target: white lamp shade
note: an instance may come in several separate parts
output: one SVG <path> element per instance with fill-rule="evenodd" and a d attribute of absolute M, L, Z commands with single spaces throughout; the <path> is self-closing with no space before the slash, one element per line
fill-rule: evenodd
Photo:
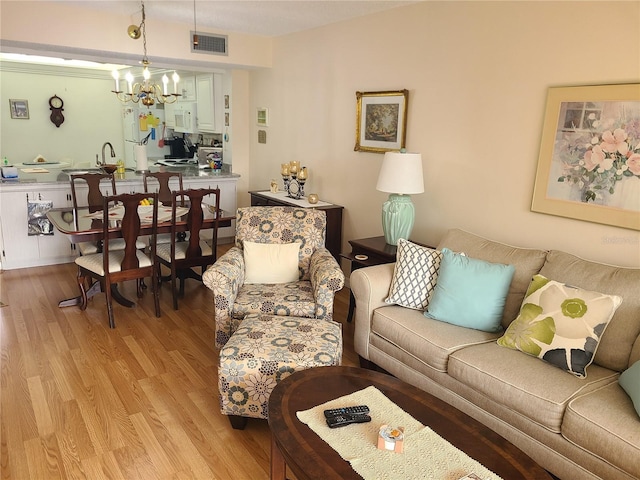
<path fill-rule="evenodd" d="M 386 152 L 384 156 L 377 183 L 376 190 L 389 193 L 406 194 L 416 194 L 424 192 L 422 157 L 420 153 L 410 153 Z"/>

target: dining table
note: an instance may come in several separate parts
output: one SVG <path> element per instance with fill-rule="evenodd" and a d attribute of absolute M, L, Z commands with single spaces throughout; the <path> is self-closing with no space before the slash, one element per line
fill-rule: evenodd
<path fill-rule="evenodd" d="M 67 236 L 71 243 L 90 242 L 100 242 L 104 239 L 103 216 L 103 211 L 94 207 L 63 207 L 50 209 L 47 213 L 47 218 L 58 231 Z M 157 234 L 170 233 L 172 228 L 171 217 L 171 206 L 158 205 L 158 214 Z M 176 222 L 176 230 L 184 240 L 188 228 L 186 218 L 187 208 L 178 207 Z M 144 220 L 149 214 L 150 208 L 138 208 L 141 221 L 140 236 L 152 235 L 152 224 Z M 110 221 L 109 238 L 122 238 L 121 217 L 114 213 L 114 217 Z M 219 216 L 218 227 L 229 227 L 235 218 L 234 214 L 221 209 L 217 212 Z M 136 304 L 124 296 L 118 290 L 117 285 L 112 285 L 113 298 L 119 303 L 127 307 L 132 307 Z M 203 208 L 204 215 L 203 224 L 203 229 L 213 228 L 215 222 L 215 216 L 211 208 Z M 80 305 L 82 301 L 81 296 L 62 300 L 58 303 L 58 307 L 64 307 Z M 87 291 L 87 299 L 101 292 L 100 281 L 95 281 Z"/>

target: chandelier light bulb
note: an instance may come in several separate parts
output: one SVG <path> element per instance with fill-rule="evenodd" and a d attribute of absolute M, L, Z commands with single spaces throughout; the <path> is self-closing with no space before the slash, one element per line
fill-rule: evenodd
<path fill-rule="evenodd" d="M 133 90 L 133 82 L 134 78 L 130 71 L 126 73 L 128 74 L 124 75 L 128 85 L 128 93 L 131 94 Z"/>
<path fill-rule="evenodd" d="M 118 92 L 119 90 L 119 73 L 117 70 L 113 70 L 111 74 L 115 82 L 115 90 L 113 91 Z"/>
<path fill-rule="evenodd" d="M 180 79 L 179 75 L 174 71 L 172 78 L 174 85 L 174 93 L 177 93 L 177 85 Z"/>
<path fill-rule="evenodd" d="M 164 74 L 162 78 L 163 89 L 163 93 L 164 95 L 168 95 L 168 86 L 169 80 L 166 74 Z"/>

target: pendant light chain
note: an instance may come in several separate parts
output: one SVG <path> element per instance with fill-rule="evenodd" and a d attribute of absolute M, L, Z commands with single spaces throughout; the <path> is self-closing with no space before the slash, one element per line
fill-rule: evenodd
<path fill-rule="evenodd" d="M 143 63 L 148 61 L 147 54 L 146 33 L 146 26 L 145 22 L 146 18 L 145 12 L 144 3 L 145 2 L 141 1 L 142 11 L 142 20 L 140 26 L 142 32 L 143 42 L 143 53 L 144 51 L 143 59 Z"/>
<path fill-rule="evenodd" d="M 193 47 L 197 47 L 199 43 L 199 39 L 197 31 L 196 10 L 196 0 L 193 0 L 194 20 L 194 31 L 192 40 L 193 46 Z"/>

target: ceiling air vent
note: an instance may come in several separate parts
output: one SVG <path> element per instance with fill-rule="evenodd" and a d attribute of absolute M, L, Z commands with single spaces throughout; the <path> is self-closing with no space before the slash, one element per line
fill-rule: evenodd
<path fill-rule="evenodd" d="M 198 41 L 197 45 L 193 45 L 193 39 L 195 32 L 191 30 L 190 37 L 191 51 L 197 53 L 205 53 L 219 55 L 228 55 L 228 51 L 227 47 L 228 39 L 227 35 L 217 35 L 197 33 Z"/>

